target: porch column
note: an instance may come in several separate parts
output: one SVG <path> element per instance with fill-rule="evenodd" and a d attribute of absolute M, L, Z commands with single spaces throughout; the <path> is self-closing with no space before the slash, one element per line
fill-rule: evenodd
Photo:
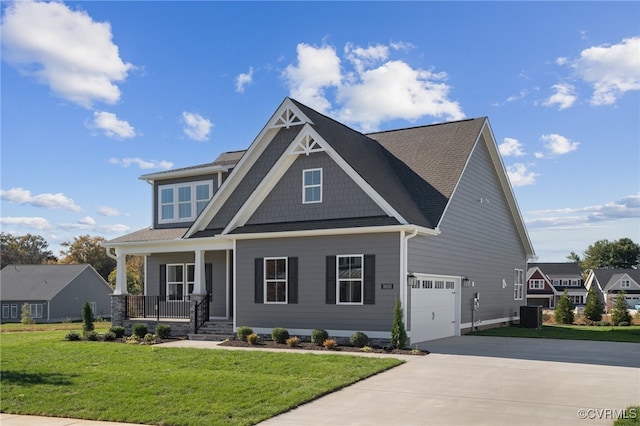
<path fill-rule="evenodd" d="M 207 292 L 206 288 L 205 265 L 205 251 L 201 250 L 197 250 L 195 253 L 195 270 L 194 285 L 193 294 L 199 295 L 203 295 Z"/>
<path fill-rule="evenodd" d="M 116 286 L 115 290 L 113 294 L 118 295 L 124 295 L 128 294 L 127 285 L 126 262 L 126 255 L 121 253 L 116 249 L 117 266 L 116 279 Z"/>

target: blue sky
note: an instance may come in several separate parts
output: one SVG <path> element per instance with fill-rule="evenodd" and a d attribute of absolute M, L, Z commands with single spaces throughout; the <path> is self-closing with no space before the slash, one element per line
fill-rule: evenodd
<path fill-rule="evenodd" d="M 57 255 L 60 243 L 86 233 L 111 238 L 151 225 L 151 192 L 148 183 L 137 179 L 141 174 L 210 162 L 222 152 L 247 148 L 286 95 L 364 132 L 488 116 L 539 261 L 563 261 L 572 250 L 580 254 L 595 240 L 628 237 L 640 242 L 640 2 L 29 2 L 2 2 L 1 146 L 0 225 L 3 232 L 42 234 Z"/>

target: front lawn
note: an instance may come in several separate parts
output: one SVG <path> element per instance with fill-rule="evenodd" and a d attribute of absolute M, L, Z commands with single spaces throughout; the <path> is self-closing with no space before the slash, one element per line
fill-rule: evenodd
<path fill-rule="evenodd" d="M 516 327 L 501 327 L 475 331 L 471 335 L 488 336 L 513 337 L 540 338 L 582 340 L 623 342 L 640 343 L 640 326 L 613 327 L 611 326 L 587 326 L 565 325 L 543 325 L 541 329 L 524 328 Z"/>
<path fill-rule="evenodd" d="M 0 333 L 1 369 L 0 412 L 150 424 L 179 425 L 254 424 L 362 379 L 401 364 L 400 360 L 390 357 L 376 358 L 336 355 L 299 354 L 246 351 L 168 348 L 105 342 L 68 342 L 64 340 L 65 332 Z"/>

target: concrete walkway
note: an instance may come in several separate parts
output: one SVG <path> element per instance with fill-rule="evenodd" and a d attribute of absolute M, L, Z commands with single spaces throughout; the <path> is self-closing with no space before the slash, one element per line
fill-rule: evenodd
<path fill-rule="evenodd" d="M 468 336 L 426 342 L 418 346 L 431 352 L 428 356 L 404 357 L 407 363 L 265 421 L 262 425 L 440 425 L 582 425 L 611 425 L 627 405 L 640 405 L 640 344 Z M 119 423 L 107 423 L 1 414 L 0 422 L 4 426 L 41 425 L 65 426 L 70 425 L 123 425 Z M 180 341 L 158 346 L 224 349 L 213 342 Z"/>

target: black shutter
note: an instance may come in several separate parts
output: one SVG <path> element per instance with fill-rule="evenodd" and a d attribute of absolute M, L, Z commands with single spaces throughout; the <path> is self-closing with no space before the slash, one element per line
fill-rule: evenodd
<path fill-rule="evenodd" d="M 326 304 L 336 304 L 336 256 L 327 256 L 326 259 Z"/>
<path fill-rule="evenodd" d="M 205 285 L 207 294 L 212 294 L 212 263 L 205 263 Z"/>
<path fill-rule="evenodd" d="M 288 303 L 294 304 L 298 303 L 298 257 L 288 257 Z"/>
<path fill-rule="evenodd" d="M 254 277 L 255 275 L 254 289 L 255 296 L 254 303 L 264 303 L 264 297 L 263 293 L 264 287 L 264 281 L 263 258 L 255 258 L 255 264 Z"/>
<path fill-rule="evenodd" d="M 166 298 L 166 286 L 167 282 L 166 273 L 166 264 L 160 264 L 159 267 L 159 294 L 162 298 Z"/>
<path fill-rule="evenodd" d="M 375 255 L 365 255 L 364 258 L 364 304 L 375 304 Z"/>

